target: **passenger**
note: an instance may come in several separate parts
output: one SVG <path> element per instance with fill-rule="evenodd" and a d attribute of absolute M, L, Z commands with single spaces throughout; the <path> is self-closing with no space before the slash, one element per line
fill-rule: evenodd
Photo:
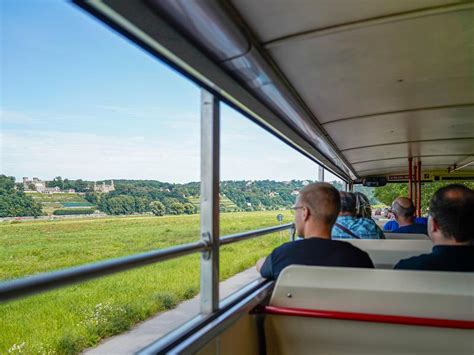
<path fill-rule="evenodd" d="M 398 222 L 394 219 L 392 219 L 384 224 L 383 229 L 386 232 L 392 232 L 397 229 L 399 228 L 399 226 Z M 415 223 L 418 224 L 427 225 L 427 222 L 428 218 L 426 217 L 416 217 L 415 219 Z"/>
<path fill-rule="evenodd" d="M 355 192 L 356 202 L 356 218 L 367 218 L 371 219 L 372 217 L 372 212 L 371 208 L 370 203 L 366 195 L 360 192 Z"/>
<path fill-rule="evenodd" d="M 297 234 L 304 239 L 286 243 L 273 250 L 269 256 L 258 261 L 256 267 L 263 277 L 270 279 L 277 279 L 281 271 L 286 267 L 293 264 L 321 266 L 337 266 L 374 268 L 373 264 L 367 253 L 346 242 L 331 240 L 331 230 L 340 210 L 340 200 L 338 191 L 331 185 L 326 183 L 314 183 L 303 188 L 298 196 L 295 206 L 295 226 Z"/>
<path fill-rule="evenodd" d="M 474 230 L 472 222 L 474 218 L 474 191 L 463 185 L 458 184 L 454 184 L 439 189 L 434 195 L 430 202 L 430 213 L 428 221 L 428 230 L 429 236 L 434 245 L 431 253 L 405 259 L 400 261 L 395 265 L 395 269 L 427 270 L 444 271 L 474 271 Z"/>
<path fill-rule="evenodd" d="M 338 238 L 373 239 L 384 239 L 384 235 L 383 232 L 371 218 L 356 218 L 357 211 L 356 196 L 354 193 L 346 192 L 340 192 L 341 206 L 341 210 L 334 226 L 332 229 L 332 238 Z M 359 211 L 362 209 L 360 206 Z M 363 212 L 367 214 L 367 211 Z M 370 204 L 369 209 L 370 211 Z"/>
<path fill-rule="evenodd" d="M 398 223 L 398 228 L 392 230 L 393 233 L 406 233 L 427 234 L 427 224 L 417 224 L 414 216 L 415 210 L 413 203 L 409 198 L 403 197 L 399 197 L 395 199 L 392 205 L 392 210 L 394 214 L 396 222 Z"/>

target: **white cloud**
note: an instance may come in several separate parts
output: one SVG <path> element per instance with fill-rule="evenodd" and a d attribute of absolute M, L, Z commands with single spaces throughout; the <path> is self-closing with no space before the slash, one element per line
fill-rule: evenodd
<path fill-rule="evenodd" d="M 75 179 L 79 178 L 93 180 L 108 178 L 151 179 L 182 182 L 199 180 L 199 156 L 198 145 L 192 142 L 185 142 L 181 144 L 172 144 L 163 141 L 159 143 L 142 137 L 133 137 L 125 138 L 101 136 L 92 134 L 77 134 L 58 132 L 10 132 L 1 134 L 2 146 L 2 173 L 15 176 L 19 178 L 23 176 L 37 176 L 47 179 L 58 175 Z"/>
<path fill-rule="evenodd" d="M 127 136 L 129 126 L 115 125 L 114 130 L 106 133 L 76 133 L 66 132 L 2 129 L 0 149 L 0 172 L 20 178 L 24 176 L 37 176 L 45 179 L 49 179 L 59 175 L 73 179 L 79 178 L 93 180 L 114 178 L 137 179 L 153 179 L 172 182 L 198 181 L 200 178 L 199 113 L 177 112 L 167 116 L 159 107 L 151 107 L 141 109 L 117 106 L 101 106 L 104 110 L 145 117 L 163 118 L 160 123 L 167 127 L 166 131 L 156 130 L 156 136 L 145 130 L 133 136 Z M 269 179 L 280 180 L 303 179 L 317 179 L 318 168 L 316 164 L 298 153 L 239 114 L 224 107 L 223 112 L 221 151 L 221 179 L 229 180 L 246 179 Z M 27 127 L 32 127 L 31 122 L 37 122 L 43 117 L 52 118 L 44 112 L 31 115 L 27 113 L 2 110 L 2 121 L 5 117 L 10 122 L 22 122 Z M 52 117 L 72 119 L 85 116 L 77 114 L 62 114 L 58 113 Z M 325 180 L 334 180 L 334 176 L 327 172 Z"/>
<path fill-rule="evenodd" d="M 30 115 L 23 112 L 8 110 L 1 108 L 0 109 L 0 121 L 2 124 L 9 123 L 31 123 L 34 119 Z"/>
<path fill-rule="evenodd" d="M 31 127 L 34 125 L 42 124 L 46 125 L 67 124 L 76 120 L 78 121 L 85 120 L 96 120 L 98 115 L 92 114 L 84 114 L 67 112 L 45 111 L 27 111 L 9 110 L 4 108 L 0 108 L 0 122 L 3 124 L 20 124 L 23 126 Z"/>
<path fill-rule="evenodd" d="M 188 124 L 198 120 L 200 114 L 197 109 L 196 112 L 188 111 L 181 111 L 171 110 L 158 106 L 145 106 L 141 107 L 129 106 L 107 105 L 100 105 L 95 107 L 100 110 L 108 111 L 116 114 L 123 115 L 129 118 L 156 119 L 163 119 L 167 121 Z"/>

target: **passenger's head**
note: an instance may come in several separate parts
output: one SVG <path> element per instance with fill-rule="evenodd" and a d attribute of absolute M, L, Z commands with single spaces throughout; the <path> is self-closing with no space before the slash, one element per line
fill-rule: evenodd
<path fill-rule="evenodd" d="M 372 217 L 372 213 L 370 203 L 367 197 L 363 193 L 359 192 L 355 192 L 356 202 L 356 217 L 359 218 L 370 218 Z"/>
<path fill-rule="evenodd" d="M 354 193 L 350 192 L 345 192 L 341 191 L 339 192 L 341 203 L 341 207 L 339 215 L 344 216 L 355 216 L 356 214 L 356 197 Z"/>
<path fill-rule="evenodd" d="M 463 185 L 459 184 L 453 184 L 441 188 L 434 194 L 430 202 L 429 210 L 428 233 L 435 244 L 457 243 L 466 244 L 472 243 L 474 239 L 474 230 L 473 226 L 474 212 L 474 191 Z"/>
<path fill-rule="evenodd" d="M 404 223 L 413 223 L 414 219 L 415 208 L 413 203 L 410 198 L 403 197 L 399 197 L 393 201 L 392 206 L 392 211 L 394 214 L 396 219 L 399 224 Z"/>
<path fill-rule="evenodd" d="M 295 206 L 295 226 L 297 234 L 303 237 L 308 237 L 307 232 L 315 226 L 328 229 L 329 233 L 337 218 L 340 208 L 340 200 L 338 190 L 328 183 L 315 183 L 305 186 L 299 193 Z"/>

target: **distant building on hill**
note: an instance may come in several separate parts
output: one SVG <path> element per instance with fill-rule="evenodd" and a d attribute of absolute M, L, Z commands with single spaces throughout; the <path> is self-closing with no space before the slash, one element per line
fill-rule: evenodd
<path fill-rule="evenodd" d="M 112 179 L 110 185 L 106 185 L 105 181 L 100 184 L 96 184 L 98 183 L 94 182 L 94 192 L 108 193 L 114 191 L 115 191 L 114 182 Z"/>
<path fill-rule="evenodd" d="M 36 191 L 42 193 L 44 193 L 46 189 L 46 182 L 41 180 L 37 177 L 33 177 L 32 181 L 27 177 L 23 177 L 23 186 L 25 191 Z"/>
<path fill-rule="evenodd" d="M 23 177 L 22 183 L 23 182 L 24 191 L 29 192 L 33 192 L 33 191 L 44 194 L 63 193 L 65 192 L 58 187 L 47 187 L 46 181 L 41 180 L 37 177 L 33 177 L 32 181 L 31 179 L 30 181 L 28 177 Z M 72 188 L 67 192 L 75 192 Z"/>

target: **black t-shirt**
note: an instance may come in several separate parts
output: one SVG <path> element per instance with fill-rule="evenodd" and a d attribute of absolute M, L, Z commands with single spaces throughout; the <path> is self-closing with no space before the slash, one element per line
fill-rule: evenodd
<path fill-rule="evenodd" d="M 285 267 L 295 264 L 301 265 L 320 266 L 360 267 L 365 268 L 375 268 L 367 253 L 361 250 L 349 243 L 343 241 L 331 240 L 319 238 L 309 238 L 286 243 L 275 249 L 272 252 L 266 259 L 260 271 L 262 277 L 270 279 L 277 279 L 280 273 Z"/>
<path fill-rule="evenodd" d="M 437 246 L 434 246 L 431 254 L 425 254 L 401 260 L 395 265 L 394 269 L 422 270 L 443 271 L 474 271 L 474 246 L 448 246 L 441 245 Z"/>

